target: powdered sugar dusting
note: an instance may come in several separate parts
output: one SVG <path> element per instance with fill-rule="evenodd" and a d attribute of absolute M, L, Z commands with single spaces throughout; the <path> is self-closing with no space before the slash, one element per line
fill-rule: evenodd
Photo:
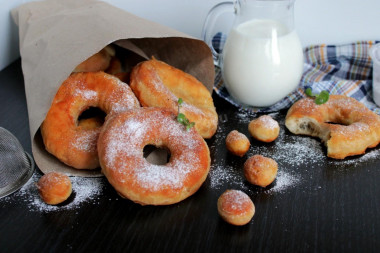
<path fill-rule="evenodd" d="M 274 129 L 279 127 L 279 126 L 278 122 L 271 117 L 272 116 L 267 115 L 263 115 L 253 121 L 257 122 L 255 123 L 263 127 L 270 129 Z"/>
<path fill-rule="evenodd" d="M 343 160 L 334 160 L 328 162 L 331 164 L 333 164 L 337 166 L 348 165 L 356 167 L 361 164 L 368 161 L 376 160 L 380 159 L 380 149 L 376 149 L 378 150 L 371 150 L 366 152 L 365 154 L 358 157 L 345 159 Z"/>
<path fill-rule="evenodd" d="M 74 94 L 72 95 L 77 96 L 78 96 L 86 100 L 91 100 L 96 98 L 97 96 L 97 92 L 92 90 L 86 89 L 87 90 L 81 89 L 77 88 L 79 89 L 75 89 Z"/>
<path fill-rule="evenodd" d="M 24 202 L 27 206 L 28 210 L 32 211 L 47 212 L 51 212 L 65 210 L 73 210 L 79 208 L 81 204 L 85 202 L 96 203 L 96 201 L 102 193 L 104 187 L 103 182 L 103 178 L 92 178 L 74 177 L 70 177 L 72 185 L 73 192 L 69 199 L 70 200 L 67 204 L 63 205 L 49 205 L 42 201 L 39 195 L 38 190 L 36 184 L 39 179 L 38 175 L 34 174 L 28 182 L 18 191 L 12 195 L 18 202 Z M 0 200 L 2 201 L 11 201 L 11 196 L 8 196 Z"/>
<path fill-rule="evenodd" d="M 293 187 L 299 183 L 300 179 L 300 178 L 284 171 L 279 171 L 277 175 L 276 179 L 274 183 L 274 186 L 267 191 L 268 193 L 281 192 L 282 192 L 291 187 Z"/>
<path fill-rule="evenodd" d="M 225 192 L 224 192 L 221 198 L 223 202 L 222 206 L 229 209 L 230 211 L 234 212 L 238 212 L 242 214 L 242 215 L 245 214 L 246 210 L 250 203 L 252 203 L 252 202 L 248 195 L 240 190 L 229 190 Z"/>
<path fill-rule="evenodd" d="M 190 111 L 199 115 L 203 115 L 205 114 L 204 111 L 203 111 L 199 108 L 195 106 L 185 102 L 183 102 L 181 106 L 184 111 L 185 115 L 186 113 L 186 111 Z"/>
<path fill-rule="evenodd" d="M 89 130 L 77 132 L 75 138 L 73 138 L 72 147 L 73 147 L 79 150 L 90 152 L 92 152 L 96 150 L 96 144 L 99 133 L 99 130 L 93 129 Z"/>
<path fill-rule="evenodd" d="M 244 179 L 242 176 L 234 167 L 226 165 L 212 165 L 210 171 L 209 175 L 210 181 L 210 187 L 213 189 L 221 189 L 223 186 L 228 184 L 231 187 L 236 187 L 241 189 L 248 190 L 244 183 Z"/>
<path fill-rule="evenodd" d="M 143 188 L 156 191 L 163 188 L 178 189 L 182 188 L 183 182 L 190 173 L 202 166 L 196 151 L 200 146 L 205 144 L 201 138 L 194 138 L 194 134 L 193 129 L 187 132 L 183 126 L 174 120 L 174 114 L 173 118 L 162 114 L 161 110 L 145 108 L 136 112 L 121 124 L 108 128 L 107 132 L 108 136 L 108 142 L 105 148 L 105 157 L 104 161 L 108 169 L 113 171 L 120 175 L 117 180 L 123 183 L 133 177 L 136 184 Z M 172 158 L 167 165 L 157 165 L 151 164 L 143 158 L 143 148 L 148 143 L 154 145 L 164 145 L 171 150 Z M 133 165 L 129 163 L 133 160 Z M 155 128 L 153 132 L 151 128 Z"/>

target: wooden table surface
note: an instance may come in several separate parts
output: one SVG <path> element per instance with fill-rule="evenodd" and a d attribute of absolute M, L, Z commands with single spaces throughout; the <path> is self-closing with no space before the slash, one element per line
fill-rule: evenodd
<path fill-rule="evenodd" d="M 326 148 L 316 139 L 292 135 L 283 125 L 285 112 L 273 113 L 273 117 L 280 122 L 281 130 L 280 136 L 274 143 L 264 144 L 250 138 L 251 147 L 247 155 L 241 158 L 233 156 L 227 152 L 224 142 L 225 137 L 229 131 L 236 129 L 249 136 L 247 128 L 249 121 L 256 116 L 237 109 L 214 94 L 213 98 L 220 118 L 218 131 L 214 137 L 207 141 L 210 148 L 212 164 L 208 178 L 196 194 L 177 204 L 159 207 L 139 205 L 119 197 L 104 178 L 81 179 L 73 178 L 74 194 L 68 204 L 53 208 L 44 205 L 39 199 L 33 184 L 41 175 L 38 166 L 32 180 L 19 191 L 0 200 L 0 252 L 168 252 L 378 252 L 380 245 L 380 147 L 368 150 L 367 154 L 340 161 L 326 158 Z M 20 59 L 0 72 L 0 126 L 9 130 L 17 137 L 27 152 L 31 153 L 28 119 L 21 64 Z M 218 197 L 227 189 L 241 189 L 251 197 L 256 207 L 255 215 L 250 223 L 240 228 L 227 224 L 218 216 L 216 205 Z M 275 182 L 266 188 L 254 187 L 244 180 L 242 166 L 246 159 L 253 154 L 261 154 L 274 158 L 279 164 L 279 173 Z"/>

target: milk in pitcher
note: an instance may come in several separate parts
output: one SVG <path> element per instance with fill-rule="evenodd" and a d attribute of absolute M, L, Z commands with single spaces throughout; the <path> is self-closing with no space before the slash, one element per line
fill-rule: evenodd
<path fill-rule="evenodd" d="M 279 22 L 272 20 L 251 20 L 240 24 L 231 31 L 229 35 L 223 50 L 222 66 L 223 70 L 223 79 L 230 94 L 244 104 L 262 107 L 272 105 L 293 91 L 298 85 L 302 74 L 303 66 L 303 53 L 301 44 L 295 30 L 290 31 Z"/>

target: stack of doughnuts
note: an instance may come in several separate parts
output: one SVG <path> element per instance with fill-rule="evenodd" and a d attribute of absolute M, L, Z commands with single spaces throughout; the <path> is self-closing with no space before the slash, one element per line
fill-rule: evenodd
<path fill-rule="evenodd" d="M 209 150 L 204 138 L 211 138 L 216 131 L 218 118 L 211 96 L 205 86 L 192 76 L 163 62 L 154 59 L 139 63 L 132 71 L 130 78 L 130 87 L 123 78 L 130 75 L 123 72 L 121 64 L 115 56 L 115 51 L 107 47 L 75 68 L 73 72 L 60 86 L 53 100 L 50 108 L 40 128 L 42 137 L 46 150 L 62 162 L 76 169 L 94 169 L 100 166 L 103 173 L 111 184 L 121 196 L 143 205 L 164 205 L 176 203 L 188 197 L 198 190 L 206 178 L 210 167 L 210 157 Z M 148 162 L 143 156 L 143 148 L 148 145 L 168 149 L 170 153 L 170 161 L 163 165 L 155 165 Z M 192 122 L 195 122 L 195 127 L 188 129 L 177 121 L 176 117 L 179 112 L 179 97 L 183 100 L 180 112 Z M 103 118 L 98 115 L 81 120 L 81 115 L 91 108 L 97 108 L 105 114 Z"/>

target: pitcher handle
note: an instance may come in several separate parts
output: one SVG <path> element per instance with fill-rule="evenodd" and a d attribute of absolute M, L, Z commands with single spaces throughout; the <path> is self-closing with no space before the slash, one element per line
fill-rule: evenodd
<path fill-rule="evenodd" d="M 210 10 L 207 16 L 203 26 L 202 33 L 202 37 L 205 42 L 210 48 L 213 56 L 215 66 L 216 65 L 217 66 L 221 65 L 219 63 L 220 55 L 215 49 L 212 44 L 212 39 L 214 35 L 214 34 L 211 33 L 212 29 L 215 25 L 217 20 L 221 14 L 228 12 L 234 13 L 234 2 L 230 1 L 228 2 L 223 2 L 216 5 Z"/>

